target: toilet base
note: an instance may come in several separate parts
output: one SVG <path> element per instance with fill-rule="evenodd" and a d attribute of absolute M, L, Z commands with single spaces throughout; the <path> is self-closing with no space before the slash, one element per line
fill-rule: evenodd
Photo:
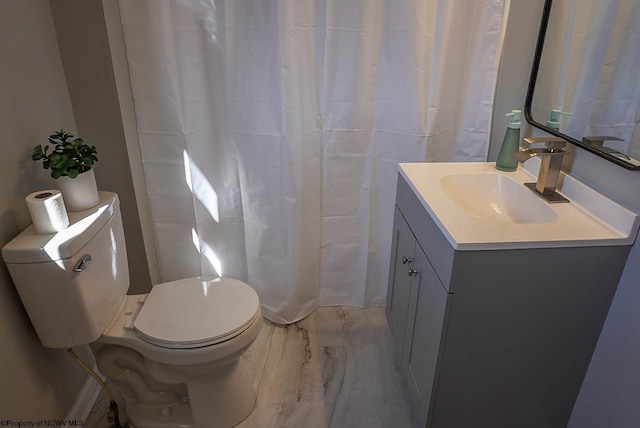
<path fill-rule="evenodd" d="M 169 366 L 149 361 L 136 351 L 117 345 L 105 345 L 95 349 L 98 368 L 109 379 L 118 386 L 126 401 L 124 410 L 131 425 L 137 428 L 230 428 L 242 422 L 252 411 L 256 401 L 256 393 L 246 369 L 241 360 L 235 357 L 227 364 L 214 370 L 199 370 L 199 366 Z"/>
<path fill-rule="evenodd" d="M 248 417 L 256 402 L 256 393 L 246 369 L 239 359 L 215 372 L 209 374 L 191 378 L 187 380 L 187 389 L 190 398 L 189 402 L 196 427 L 225 428 L 233 427 Z"/>
<path fill-rule="evenodd" d="M 163 404 L 145 405 L 133 400 L 127 400 L 124 408 L 130 428 L 196 428 L 192 418 L 188 402 L 177 402 L 169 404 Z"/>

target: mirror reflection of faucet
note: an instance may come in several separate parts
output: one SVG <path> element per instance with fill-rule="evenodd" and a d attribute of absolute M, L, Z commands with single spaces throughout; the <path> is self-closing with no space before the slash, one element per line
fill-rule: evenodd
<path fill-rule="evenodd" d="M 626 141 L 625 139 L 613 136 L 586 136 L 582 138 L 582 143 L 590 146 L 602 152 L 623 160 L 627 161 L 628 163 L 637 167 L 640 167 L 640 160 L 636 159 L 632 157 L 627 154 L 613 148 L 604 146 L 607 141 Z"/>
<path fill-rule="evenodd" d="M 604 147 L 604 143 L 607 141 L 626 141 L 623 139 L 618 137 L 612 136 L 587 136 L 582 138 L 582 142 L 600 150 L 606 153 L 613 154 L 611 155 L 622 157 L 628 160 L 631 160 L 631 158 L 625 154 L 617 150 L 608 147 Z"/>
<path fill-rule="evenodd" d="M 570 201 L 556 191 L 558 183 L 563 157 L 563 156 L 569 153 L 563 148 L 566 146 L 566 141 L 562 139 L 554 137 L 539 137 L 535 138 L 525 138 L 524 141 L 529 144 L 541 143 L 545 143 L 545 148 L 526 148 L 518 152 L 513 156 L 517 161 L 522 163 L 533 157 L 541 156 L 541 164 L 536 183 L 525 183 L 526 186 L 550 203 L 566 203 Z"/>
<path fill-rule="evenodd" d="M 582 142 L 591 146 L 595 148 L 602 149 L 606 141 L 624 141 L 624 139 L 618 137 L 612 136 L 586 136 L 582 138 Z"/>

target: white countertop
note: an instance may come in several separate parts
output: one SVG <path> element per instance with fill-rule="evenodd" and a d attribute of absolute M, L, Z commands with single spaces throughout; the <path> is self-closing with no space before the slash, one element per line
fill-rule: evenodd
<path fill-rule="evenodd" d="M 562 174 L 559 192 L 569 199 L 571 203 L 547 204 L 557 215 L 554 221 L 542 223 L 503 223 L 473 216 L 466 212 L 448 196 L 442 188 L 440 180 L 447 175 L 483 173 L 505 175 L 520 183 L 535 182 L 537 178 L 520 166 L 515 172 L 503 172 L 495 169 L 494 163 L 403 163 L 399 165 L 400 174 L 404 177 L 428 213 L 433 219 L 453 247 L 458 250 L 480 250 L 626 245 L 633 245 L 640 222 L 638 215 L 569 176 Z M 538 163 L 531 159 L 528 168 L 537 170 Z"/>

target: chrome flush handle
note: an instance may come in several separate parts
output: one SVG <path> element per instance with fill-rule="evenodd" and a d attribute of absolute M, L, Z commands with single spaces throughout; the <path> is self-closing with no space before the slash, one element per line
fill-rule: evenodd
<path fill-rule="evenodd" d="M 91 255 L 88 254 L 84 256 L 81 259 L 74 269 L 75 272 L 81 272 L 85 270 L 89 265 L 91 263 L 92 259 Z"/>

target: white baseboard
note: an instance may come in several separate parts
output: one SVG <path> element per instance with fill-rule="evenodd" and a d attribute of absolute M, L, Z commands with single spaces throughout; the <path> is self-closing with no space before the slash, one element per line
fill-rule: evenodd
<path fill-rule="evenodd" d="M 68 421 L 71 420 L 79 420 L 86 421 L 88 416 L 92 409 L 100 392 L 101 388 L 94 378 L 88 375 L 88 378 L 80 392 L 79 392 L 73 405 L 67 414 L 65 419 Z M 94 364 L 93 370 L 104 380 L 105 379 L 97 370 L 97 368 Z"/>

